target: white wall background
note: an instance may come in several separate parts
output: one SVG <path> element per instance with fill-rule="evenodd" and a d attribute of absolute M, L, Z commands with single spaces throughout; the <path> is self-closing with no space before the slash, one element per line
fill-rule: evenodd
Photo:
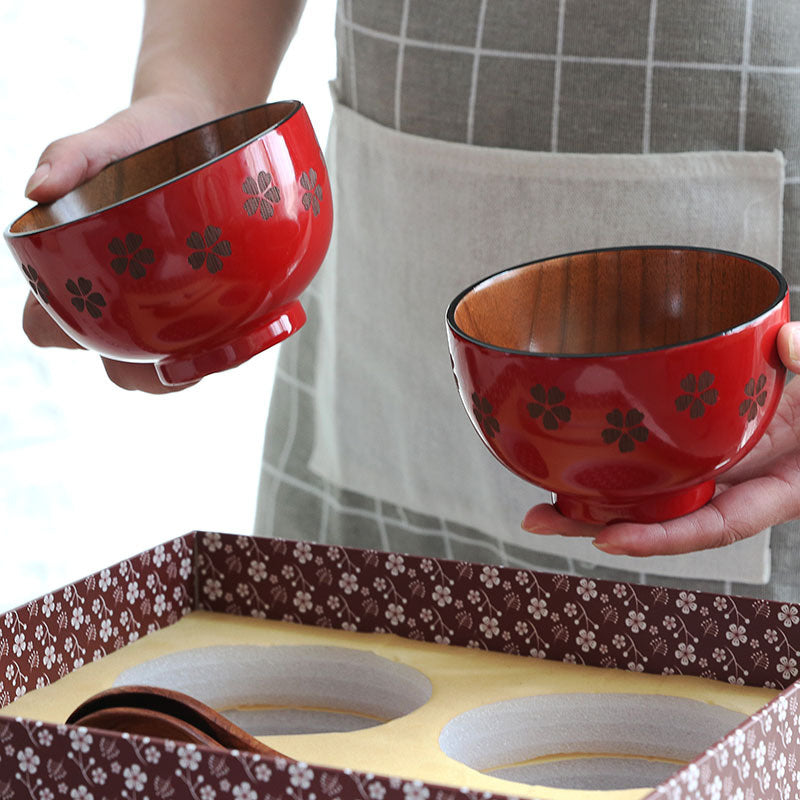
<path fill-rule="evenodd" d="M 213 376 L 186 392 L 156 397 L 122 391 L 108 382 L 99 359 L 91 353 L 35 348 L 23 335 L 20 323 L 27 286 L 5 245 L 0 246 L 0 612 L 174 536 L 196 529 L 251 533 L 265 420 L 277 349 L 260 355 L 237 369 Z M 3 3 L 0 10 L 0 226 L 4 228 L 30 205 L 22 191 L 43 147 L 52 139 L 93 126 L 127 104 L 142 19 L 142 1 L 74 0 Z M 335 73 L 334 0 L 311 0 L 273 89 L 272 99 L 298 98 L 306 104 L 321 142 L 327 134 L 330 106 L 327 82 Z"/>

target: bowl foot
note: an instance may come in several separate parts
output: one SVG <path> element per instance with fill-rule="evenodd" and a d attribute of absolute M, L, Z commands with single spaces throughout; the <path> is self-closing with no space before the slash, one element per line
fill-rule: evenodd
<path fill-rule="evenodd" d="M 207 375 L 235 367 L 257 354 L 282 341 L 302 327 L 306 320 L 306 315 L 299 301 L 293 301 L 260 322 L 246 333 L 238 335 L 226 342 L 203 352 L 190 355 L 175 355 L 155 363 L 156 373 L 163 384 L 169 386 L 177 386 L 195 381 Z"/>
<path fill-rule="evenodd" d="M 639 497 L 627 502 L 609 503 L 561 493 L 553 495 L 553 502 L 559 512 L 570 519 L 597 524 L 606 524 L 623 521 L 642 523 L 656 523 L 682 516 L 698 509 L 710 500 L 714 493 L 715 482 L 711 480 L 686 489 L 664 494 Z"/>

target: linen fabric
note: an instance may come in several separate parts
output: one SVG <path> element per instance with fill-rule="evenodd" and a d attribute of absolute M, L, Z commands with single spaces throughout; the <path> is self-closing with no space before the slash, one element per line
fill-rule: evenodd
<path fill-rule="evenodd" d="M 339 102 L 331 141 L 338 225 L 329 260 L 306 298 L 310 321 L 282 350 L 268 426 L 256 533 L 327 541 L 632 580 L 731 591 L 790 599 L 799 563 L 791 548 L 792 524 L 773 531 L 770 584 L 758 588 L 770 571 L 765 535 L 725 550 L 671 559 L 607 558 L 586 543 L 520 533 L 519 519 L 536 498 L 529 488 L 493 461 L 472 432 L 449 376 L 443 318 L 448 299 L 474 279 L 522 261 L 576 249 L 632 243 L 679 243 L 734 248 L 779 265 L 781 245 L 793 294 L 798 137 L 787 109 L 800 108 L 800 47 L 787 44 L 787 21 L 800 27 L 800 14 L 787 3 L 714 2 L 709 4 L 616 2 L 363 2 L 342 0 L 338 15 L 339 70 L 334 89 Z M 422 376 L 408 369 L 411 350 L 429 360 Z M 648 212 L 621 229 L 613 218 L 643 207 Z M 435 259 L 425 247 L 433 230 L 441 234 Z M 698 203 L 705 193 L 704 212 L 693 215 L 686 198 Z M 435 291 L 419 293 L 419 276 L 427 278 Z M 639 201 L 632 203 L 627 193 L 638 180 Z M 613 203 L 607 181 L 618 181 Z M 689 228 L 702 215 L 707 227 Z"/>

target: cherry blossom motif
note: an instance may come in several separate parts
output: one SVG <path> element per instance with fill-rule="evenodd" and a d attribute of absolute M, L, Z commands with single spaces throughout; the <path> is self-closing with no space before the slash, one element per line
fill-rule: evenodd
<path fill-rule="evenodd" d="M 759 407 L 763 407 L 766 401 L 767 393 L 765 389 L 766 383 L 766 376 L 762 373 L 757 380 L 751 378 L 746 385 L 744 390 L 745 394 L 745 398 L 739 406 L 739 417 L 746 416 L 748 421 L 754 420 L 757 416 Z"/>
<path fill-rule="evenodd" d="M 695 419 L 702 417 L 705 413 L 707 406 L 714 405 L 718 399 L 717 389 L 711 388 L 715 379 L 714 375 L 707 371 L 703 371 L 697 379 L 692 372 L 680 381 L 680 386 L 684 393 L 676 397 L 675 404 L 677 410 L 682 412 L 688 409 L 690 418 Z"/>
<path fill-rule="evenodd" d="M 202 234 L 194 230 L 187 238 L 186 243 L 193 251 L 188 258 L 189 263 L 194 270 L 202 269 L 204 263 L 210 274 L 218 273 L 223 267 L 223 258 L 231 255 L 232 249 L 230 241 L 220 239 L 222 232 L 219 227 L 208 225 Z"/>
<path fill-rule="evenodd" d="M 314 216 L 319 215 L 321 209 L 320 204 L 323 198 L 323 192 L 322 187 L 317 184 L 317 175 L 314 169 L 312 167 L 307 171 L 302 172 L 299 182 L 305 191 L 301 197 L 301 201 L 305 209 L 312 209 Z"/>
<path fill-rule="evenodd" d="M 150 248 L 143 247 L 143 237 L 136 233 L 128 233 L 125 237 L 124 241 L 118 237 L 114 237 L 108 245 L 109 251 L 115 256 L 111 262 L 111 267 L 117 275 L 123 275 L 127 269 L 131 277 L 138 280 L 146 275 L 145 265 L 154 263 L 154 251 Z"/>
<path fill-rule="evenodd" d="M 606 415 L 606 419 L 612 427 L 603 430 L 601 435 L 604 442 L 609 445 L 617 442 L 620 452 L 625 453 L 632 452 L 635 448 L 635 442 L 643 443 L 647 440 L 649 432 L 645 425 L 641 424 L 644 419 L 644 414 L 637 409 L 630 409 L 624 415 L 619 409 L 615 409 Z"/>
<path fill-rule="evenodd" d="M 22 264 L 21 268 L 28 281 L 31 292 L 45 305 L 49 304 L 50 292 L 48 288 L 34 267 L 26 264 Z"/>
<path fill-rule="evenodd" d="M 533 402 L 527 404 L 527 408 L 531 417 L 535 419 L 541 418 L 544 429 L 553 431 L 558 430 L 560 424 L 565 424 L 571 420 L 571 410 L 564 403 L 565 395 L 562 390 L 554 386 L 547 389 L 540 383 L 530 389 L 530 393 L 533 398 Z"/>
<path fill-rule="evenodd" d="M 67 290 L 74 296 L 69 299 L 71 303 L 79 313 L 86 311 L 92 318 L 97 319 L 101 317 L 103 312 L 100 310 L 106 306 L 106 302 L 102 294 L 92 290 L 92 281 L 84 277 L 79 277 L 76 282 L 71 279 L 67 280 L 66 285 Z"/>
<path fill-rule="evenodd" d="M 500 430 L 499 422 L 493 415 L 493 407 L 486 397 L 480 397 L 477 392 L 472 393 L 473 411 L 478 424 L 488 438 L 493 438 Z"/>
<path fill-rule="evenodd" d="M 274 185 L 271 173 L 261 170 L 255 178 L 248 176 L 243 183 L 242 188 L 244 193 L 250 195 L 244 203 L 244 209 L 248 216 L 253 216 L 258 210 L 263 220 L 269 220 L 274 214 L 274 207 L 281 199 L 279 186 Z"/>

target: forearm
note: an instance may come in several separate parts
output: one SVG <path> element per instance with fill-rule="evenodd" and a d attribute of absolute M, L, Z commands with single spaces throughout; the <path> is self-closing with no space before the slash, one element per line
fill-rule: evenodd
<path fill-rule="evenodd" d="M 266 100 L 282 57 L 295 31 L 306 0 L 146 0 L 142 40 L 133 88 L 133 100 L 155 94 L 180 94 L 207 103 L 211 114 L 220 115 Z"/>

